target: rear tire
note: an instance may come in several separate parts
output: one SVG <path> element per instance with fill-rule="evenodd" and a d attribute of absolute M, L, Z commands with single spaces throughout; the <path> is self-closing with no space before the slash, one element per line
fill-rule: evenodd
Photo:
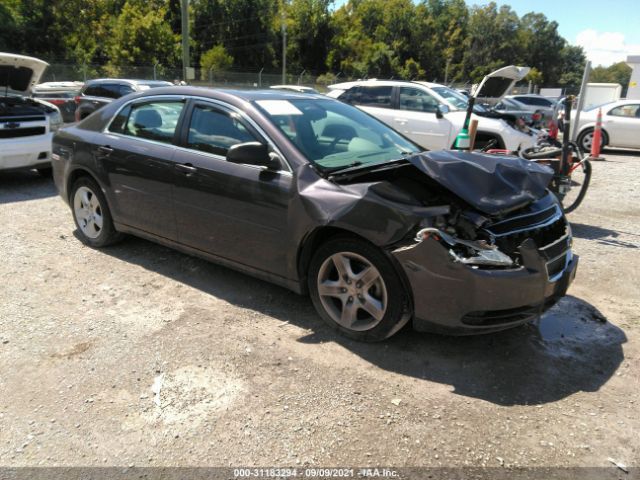
<path fill-rule="evenodd" d="M 325 322 L 333 329 L 348 337 L 359 341 L 372 342 L 384 340 L 394 334 L 407 323 L 411 316 L 409 297 L 403 284 L 390 259 L 378 248 L 362 240 L 350 237 L 336 237 L 323 244 L 314 255 L 311 261 L 308 279 L 309 289 L 314 306 Z"/>
<path fill-rule="evenodd" d="M 91 247 L 99 248 L 107 246 L 120 241 L 123 235 L 115 230 L 106 198 L 98 184 L 91 178 L 84 176 L 75 181 L 71 190 L 70 202 L 74 221 L 77 227 L 80 240 Z"/>

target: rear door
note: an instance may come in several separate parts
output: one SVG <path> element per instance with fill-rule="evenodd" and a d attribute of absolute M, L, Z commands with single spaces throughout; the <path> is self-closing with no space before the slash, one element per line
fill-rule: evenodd
<path fill-rule="evenodd" d="M 634 104 L 621 105 L 610 110 L 607 114 L 604 120 L 604 125 L 609 136 L 609 142 L 611 146 L 615 146 L 635 148 L 640 148 L 640 103 Z"/>
<path fill-rule="evenodd" d="M 129 104 L 116 117 L 106 133 L 97 136 L 98 141 L 95 147 L 95 156 L 107 173 L 113 197 L 110 202 L 114 217 L 118 222 L 161 237 L 173 240 L 177 239 L 172 196 L 172 183 L 174 179 L 174 161 L 176 133 L 185 105 L 185 100 L 177 98 L 147 99 Z"/>
<path fill-rule="evenodd" d="M 290 170 L 272 171 L 262 167 L 226 162 L 226 153 L 232 145 L 253 141 L 268 143 L 245 118 L 229 106 L 223 104 L 198 100 L 193 102 L 184 123 L 181 146 L 176 154 L 176 180 L 174 194 L 179 241 L 186 245 L 244 265 L 281 276 L 286 277 L 286 258 L 288 206 L 291 194 L 292 176 Z"/>

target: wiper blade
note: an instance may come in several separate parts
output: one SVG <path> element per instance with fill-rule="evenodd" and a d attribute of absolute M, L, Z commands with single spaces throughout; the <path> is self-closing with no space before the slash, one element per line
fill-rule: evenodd
<path fill-rule="evenodd" d="M 330 174 L 341 171 L 361 166 L 363 162 L 357 161 L 342 166 L 334 167 L 323 168 L 323 171 L 328 174 Z"/>
<path fill-rule="evenodd" d="M 331 174 L 330 177 L 338 177 L 342 178 L 347 177 L 352 178 L 372 171 L 383 170 L 389 168 L 395 168 L 406 164 L 409 162 L 405 157 L 379 163 L 374 163 L 351 167 L 347 167 Z"/>

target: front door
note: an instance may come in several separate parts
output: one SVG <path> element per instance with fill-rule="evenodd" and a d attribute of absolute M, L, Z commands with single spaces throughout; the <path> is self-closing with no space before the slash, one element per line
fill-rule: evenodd
<path fill-rule="evenodd" d="M 229 108 L 204 101 L 194 101 L 190 108 L 185 124 L 180 148 L 176 154 L 176 176 L 174 194 L 179 241 L 186 245 L 244 265 L 281 276 L 286 277 L 286 239 L 288 207 L 293 177 L 289 171 L 271 171 L 262 167 L 226 162 L 226 153 L 232 145 L 254 141 L 266 142 L 247 122 Z"/>
<path fill-rule="evenodd" d="M 612 146 L 636 148 L 640 148 L 640 104 L 626 104 L 614 108 L 606 115 L 604 128 L 605 127 L 609 136 L 609 142 Z"/>
<path fill-rule="evenodd" d="M 430 150 L 450 149 L 451 123 L 446 117 L 438 118 L 437 113 L 439 102 L 434 96 L 418 88 L 410 87 L 399 87 L 399 109 L 396 113 L 396 123 L 395 128 L 413 141 Z"/>

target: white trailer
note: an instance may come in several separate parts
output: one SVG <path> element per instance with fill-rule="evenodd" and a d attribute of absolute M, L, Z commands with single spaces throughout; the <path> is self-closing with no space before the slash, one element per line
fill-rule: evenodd
<path fill-rule="evenodd" d="M 620 99 L 622 90 L 621 85 L 614 83 L 588 83 L 586 89 L 583 110 L 589 109 L 592 106 L 600 105 L 617 101 Z"/>
<path fill-rule="evenodd" d="M 626 98 L 636 100 L 640 99 L 640 55 L 633 56 L 628 56 L 626 63 L 632 68 L 632 72 L 629 83 Z"/>

